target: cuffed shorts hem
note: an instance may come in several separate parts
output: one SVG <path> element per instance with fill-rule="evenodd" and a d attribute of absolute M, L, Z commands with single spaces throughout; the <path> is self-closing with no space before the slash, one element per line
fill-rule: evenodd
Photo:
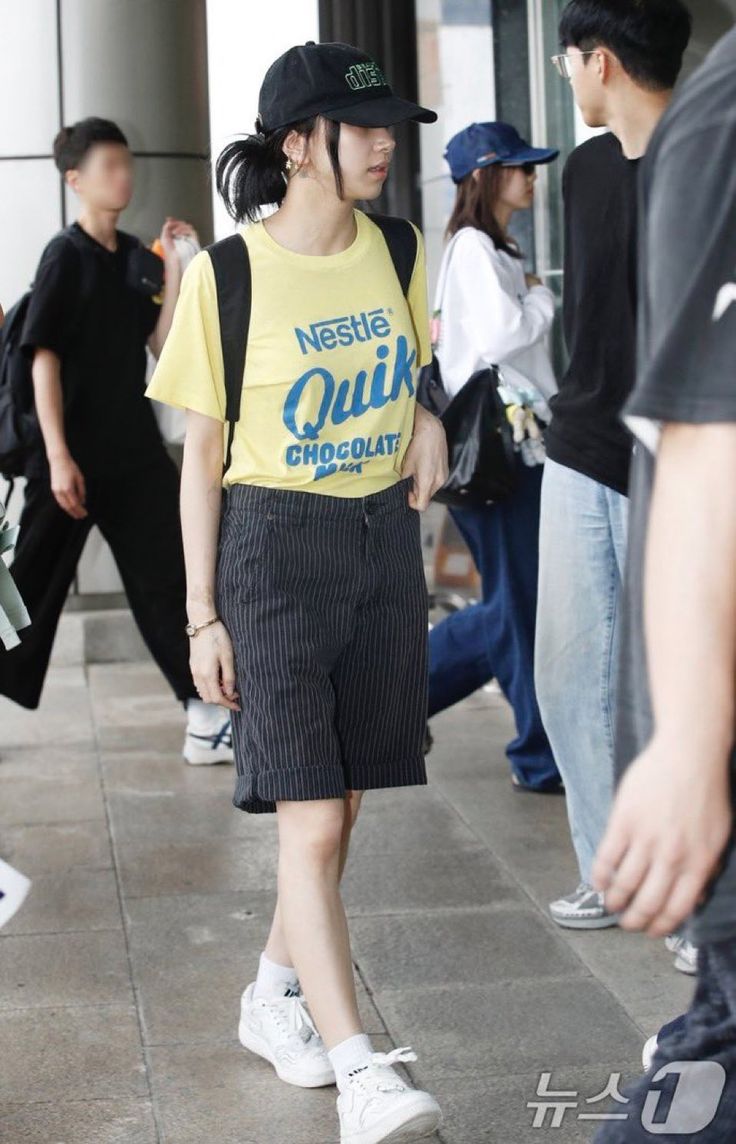
<path fill-rule="evenodd" d="M 259 775 L 242 775 L 237 778 L 233 801 L 235 807 L 248 813 L 275 813 L 277 801 L 303 801 L 336 798 L 344 798 L 348 791 L 378 789 L 427 784 L 426 766 L 423 754 L 397 762 L 393 760 L 383 765 L 366 764 L 345 768 L 338 766 L 314 766 L 306 768 L 270 771 Z"/>

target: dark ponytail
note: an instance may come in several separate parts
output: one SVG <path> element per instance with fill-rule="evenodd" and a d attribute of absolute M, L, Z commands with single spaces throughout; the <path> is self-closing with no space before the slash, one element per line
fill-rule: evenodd
<path fill-rule="evenodd" d="M 313 134 L 318 122 L 317 116 L 307 120 L 266 133 L 260 131 L 228 144 L 217 159 L 215 169 L 217 190 L 229 214 L 236 222 L 257 221 L 264 206 L 271 204 L 281 205 L 287 186 L 286 156 L 282 146 L 292 130 L 308 139 Z M 342 197 L 343 185 L 338 156 L 340 124 L 327 119 L 326 141 L 339 196 Z"/>

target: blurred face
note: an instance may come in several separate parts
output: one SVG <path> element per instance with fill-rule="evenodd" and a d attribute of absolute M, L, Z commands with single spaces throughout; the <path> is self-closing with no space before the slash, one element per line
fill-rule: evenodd
<path fill-rule="evenodd" d="M 343 180 L 343 196 L 345 200 L 371 200 L 380 195 L 389 172 L 391 160 L 396 146 L 392 127 L 367 128 L 341 124 L 338 151 L 338 158 Z M 326 140 L 327 124 L 321 119 L 315 131 L 307 141 L 296 135 L 301 144 L 292 144 L 287 138 L 285 151 L 297 164 L 299 176 L 316 178 L 330 193 L 335 193 L 335 179 Z"/>
<path fill-rule="evenodd" d="M 606 67 L 606 57 L 603 50 L 583 53 L 579 48 L 571 46 L 566 49 L 569 60 L 570 82 L 574 97 L 586 125 L 593 128 L 607 126 L 605 105 L 605 90 L 604 83 Z"/>
<path fill-rule="evenodd" d="M 504 206 L 514 211 L 528 209 L 533 205 L 535 184 L 537 175 L 536 168 L 533 164 L 527 164 L 523 166 L 503 167 L 502 171 L 498 199 Z"/>
<path fill-rule="evenodd" d="M 119 143 L 97 143 L 91 147 L 78 168 L 67 173 L 66 182 L 86 204 L 94 209 L 120 212 L 128 206 L 133 192 L 133 159 L 129 148 Z"/>

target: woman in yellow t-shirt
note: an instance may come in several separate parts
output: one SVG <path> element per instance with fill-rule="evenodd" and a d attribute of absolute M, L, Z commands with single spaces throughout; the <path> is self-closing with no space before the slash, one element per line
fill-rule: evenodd
<path fill-rule="evenodd" d="M 188 411 L 181 500 L 193 676 L 202 698 L 231 710 L 237 780 L 233 803 L 249 813 L 277 812 L 279 843 L 278 902 L 256 979 L 242 995 L 239 1035 L 243 1045 L 271 1062 L 281 1079 L 307 1088 L 337 1083 L 341 1144 L 420 1139 L 436 1129 L 441 1115 L 434 1097 L 407 1086 L 392 1065 L 416 1057 L 408 1048 L 375 1054 L 358 1014 L 346 918 L 338 887 L 363 790 L 427 783 L 422 747 L 426 716 L 427 604 L 418 517 L 447 475 L 443 428 L 415 402 L 417 370 L 430 359 L 423 242 L 418 231 L 412 277 L 405 295 L 381 229 L 354 204 L 380 195 L 395 147 L 391 125 L 405 120 L 434 121 L 434 113 L 395 96 L 375 62 L 347 44 L 308 44 L 290 49 L 270 67 L 261 90 L 256 134 L 228 146 L 217 163 L 218 188 L 233 218 L 251 223 L 241 231 L 250 265 L 252 298 L 240 411 L 223 476 L 223 446 L 228 429 L 215 276 L 208 251 L 196 256 L 185 274 L 174 324 L 147 394 Z M 277 212 L 260 220 L 266 204 L 278 204 Z"/>

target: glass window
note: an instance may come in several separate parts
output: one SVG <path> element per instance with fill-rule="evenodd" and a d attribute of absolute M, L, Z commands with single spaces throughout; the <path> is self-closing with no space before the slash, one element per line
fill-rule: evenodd
<path fill-rule="evenodd" d="M 493 120 L 495 116 L 493 45 L 490 0 L 416 0 L 418 43 L 419 100 L 438 111 L 438 123 L 421 127 L 420 136 L 420 173 L 423 201 L 423 224 L 427 247 L 430 293 L 434 288 L 442 252 L 444 230 L 454 201 L 454 188 L 443 156 L 445 145 L 452 135 L 473 121 Z"/>

